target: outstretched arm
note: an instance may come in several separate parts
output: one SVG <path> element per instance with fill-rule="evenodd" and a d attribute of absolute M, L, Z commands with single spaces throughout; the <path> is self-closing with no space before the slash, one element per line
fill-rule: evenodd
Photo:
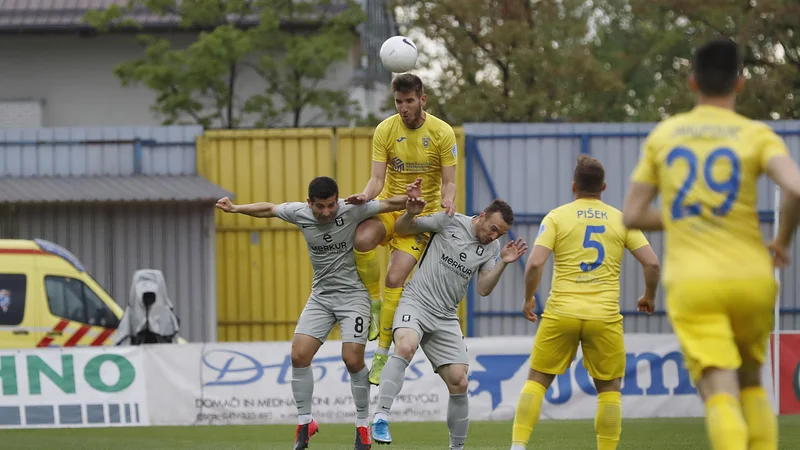
<path fill-rule="evenodd" d="M 769 161 L 767 165 L 767 174 L 782 190 L 782 196 L 780 208 L 781 216 L 780 214 L 779 228 L 773 245 L 779 245 L 784 248 L 788 248 L 792 241 L 793 236 L 800 220 L 800 170 L 795 162 L 789 156 L 773 156 Z"/>
<path fill-rule="evenodd" d="M 260 218 L 273 218 L 277 216 L 275 209 L 277 205 L 267 202 L 262 202 L 240 205 L 234 205 L 228 197 L 224 197 L 215 204 L 217 208 L 227 213 L 235 213 L 247 215 Z"/>
<path fill-rule="evenodd" d="M 346 198 L 344 202 L 351 204 L 361 204 L 373 199 L 378 196 L 383 189 L 385 181 L 387 166 L 387 162 L 372 161 L 372 172 L 367 184 L 362 193 L 352 195 Z"/>
<path fill-rule="evenodd" d="M 405 209 L 408 198 L 408 195 L 400 195 L 379 201 L 379 213 L 391 212 L 398 211 Z"/>
<path fill-rule="evenodd" d="M 645 280 L 645 292 L 638 302 L 638 311 L 647 313 L 649 315 L 653 313 L 655 309 L 655 300 L 660 274 L 660 267 L 658 258 L 650 245 L 646 245 L 631 252 L 641 265 Z"/>
<path fill-rule="evenodd" d="M 482 270 L 478 272 L 477 291 L 481 296 L 489 296 L 496 286 L 503 272 L 508 264 L 512 263 L 524 255 L 527 250 L 527 242 L 520 238 L 515 241 L 509 242 L 501 251 L 500 256 L 494 267 L 489 270 Z"/>
<path fill-rule="evenodd" d="M 625 200 L 623 212 L 623 223 L 625 227 L 647 231 L 656 231 L 664 229 L 660 213 L 658 209 L 654 208 L 651 204 L 657 193 L 657 187 L 650 184 L 638 182 L 633 182 L 630 186 L 628 194 Z"/>
<path fill-rule="evenodd" d="M 395 223 L 395 232 L 400 235 L 415 235 L 426 231 L 430 231 L 431 226 L 424 226 L 427 224 L 421 224 L 417 216 L 422 212 L 426 204 L 426 202 L 420 198 L 408 198 L 405 207 L 405 212 L 399 217 Z M 427 219 L 431 219 L 434 216 L 427 216 Z M 434 223 L 428 225 L 435 225 L 436 220 L 433 220 Z"/>
<path fill-rule="evenodd" d="M 455 212 L 455 207 L 456 185 L 455 181 L 456 173 L 456 166 L 444 166 L 442 169 L 442 200 L 441 205 L 445 210 L 449 216 L 453 216 Z"/>
<path fill-rule="evenodd" d="M 541 281 L 544 266 L 552 253 L 552 250 L 542 245 L 535 245 L 532 254 L 527 263 L 524 276 L 525 280 L 525 298 L 523 308 L 524 315 L 529 321 L 536 322 L 538 318 L 533 310 L 535 305 L 535 294 Z"/>

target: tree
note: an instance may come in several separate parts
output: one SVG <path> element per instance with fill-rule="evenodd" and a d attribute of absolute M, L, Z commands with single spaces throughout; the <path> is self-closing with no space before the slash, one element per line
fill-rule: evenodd
<path fill-rule="evenodd" d="M 690 108 L 694 103 L 694 96 L 687 84 L 694 48 L 712 37 L 719 36 L 731 37 L 739 43 L 744 55 L 744 75 L 748 80 L 745 91 L 739 96 L 738 111 L 752 118 L 761 119 L 797 118 L 799 113 L 794 106 L 794 97 L 799 94 L 800 64 L 797 51 L 800 41 L 788 30 L 799 23 L 800 6 L 791 6 L 779 0 L 764 0 L 757 3 L 725 0 L 707 4 L 681 0 L 609 0 L 602 15 L 609 21 L 599 29 L 593 44 L 593 53 L 599 60 L 619 69 L 628 93 L 608 104 L 610 108 L 624 107 L 633 120 L 652 121 Z"/>
<path fill-rule="evenodd" d="M 435 63 L 441 67 L 441 75 L 430 83 L 432 109 L 453 123 L 471 121 L 523 122 L 548 120 L 581 116 L 601 120 L 606 118 L 603 111 L 594 109 L 582 97 L 584 92 L 623 89 L 613 72 L 603 67 L 589 52 L 585 44 L 593 9 L 583 0 L 564 0 L 560 2 L 532 2 L 525 0 L 398 0 L 394 3 L 402 9 L 410 19 L 408 27 L 441 44 L 446 51 L 446 57 L 432 61 L 422 58 L 422 64 Z"/>
<path fill-rule="evenodd" d="M 322 111 L 304 124 L 313 123 L 322 116 L 352 119 L 357 114 L 356 105 L 348 100 L 347 93 L 321 85 L 333 64 L 347 59 L 356 39 L 353 29 L 366 18 L 355 0 L 130 0 L 126 6 L 113 5 L 104 10 L 87 12 L 85 21 L 102 32 L 123 28 L 141 28 L 141 24 L 129 18 L 132 12 L 146 10 L 161 16 L 173 15 L 179 17 L 181 29 L 198 32 L 197 39 L 186 48 L 174 48 L 167 39 L 145 34 L 136 37 L 145 50 L 143 57 L 116 66 L 114 72 L 124 87 L 141 83 L 157 93 L 152 109 L 168 124 L 193 122 L 207 127 L 236 128 L 250 122 L 261 127 L 283 125 L 298 127 L 303 125 L 303 112 L 314 108 Z M 243 76 L 252 74 L 263 82 L 261 92 L 244 97 L 240 89 Z"/>
<path fill-rule="evenodd" d="M 534 122 L 558 119 L 573 121 L 654 121 L 690 108 L 695 102 L 687 83 L 694 47 L 715 34 L 734 37 L 744 49 L 747 86 L 739 101 L 739 111 L 756 119 L 797 118 L 800 114 L 793 99 L 800 94 L 800 38 L 792 31 L 800 26 L 800 4 L 780 0 L 695 2 L 690 0 L 564 0 L 557 2 L 522 0 L 395 0 L 395 4 L 409 19 L 403 32 L 421 34 L 443 46 L 443 56 L 421 55 L 422 66 L 440 66 L 439 76 L 427 81 L 431 91 L 430 109 L 453 123 L 472 121 Z"/>

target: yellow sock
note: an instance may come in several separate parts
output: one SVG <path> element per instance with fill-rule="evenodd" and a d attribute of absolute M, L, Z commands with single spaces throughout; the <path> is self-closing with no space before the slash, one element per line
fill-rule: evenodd
<path fill-rule="evenodd" d="M 771 404 L 764 389 L 760 386 L 746 388 L 741 391 L 741 404 L 745 420 L 747 424 L 749 435 L 749 450 L 777 450 L 778 446 L 778 427 L 776 417 Z"/>
<path fill-rule="evenodd" d="M 621 410 L 622 404 L 620 392 L 604 392 L 598 394 L 598 398 L 597 411 L 595 421 L 595 428 L 597 435 L 597 446 L 598 450 L 616 450 L 621 434 Z"/>
<path fill-rule="evenodd" d="M 394 319 L 394 314 L 400 300 L 403 291 L 403 287 L 397 288 L 387 288 L 384 289 L 384 296 L 380 314 L 380 334 L 378 342 L 378 348 L 389 349 L 392 342 L 392 327 Z"/>
<path fill-rule="evenodd" d="M 712 450 L 748 450 L 748 432 L 739 401 L 733 395 L 726 393 L 719 393 L 712 396 L 705 401 L 706 413 L 706 424 Z"/>
<path fill-rule="evenodd" d="M 359 252 L 354 250 L 355 256 L 355 260 L 357 271 L 362 282 L 366 287 L 370 297 L 373 301 L 380 300 L 380 266 L 377 260 L 377 254 L 374 249 L 367 252 Z"/>
<path fill-rule="evenodd" d="M 538 382 L 527 380 L 521 392 L 514 419 L 512 433 L 512 444 L 517 445 L 526 446 L 540 416 L 542 404 L 547 388 Z"/>

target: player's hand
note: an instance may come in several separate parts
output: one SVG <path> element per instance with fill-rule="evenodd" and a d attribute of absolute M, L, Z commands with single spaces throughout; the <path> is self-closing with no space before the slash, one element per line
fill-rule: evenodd
<path fill-rule="evenodd" d="M 639 298 L 637 305 L 637 311 L 646 313 L 648 316 L 653 314 L 655 310 L 655 300 L 652 298 L 644 295 Z"/>
<path fill-rule="evenodd" d="M 230 213 L 235 211 L 235 206 L 227 196 L 218 200 L 216 204 L 216 207 L 221 210 L 227 213 Z"/>
<path fill-rule="evenodd" d="M 527 242 L 522 239 L 523 238 L 519 238 L 515 241 L 511 241 L 502 248 L 500 256 L 501 256 L 501 260 L 505 263 L 512 263 L 517 260 L 521 257 L 526 253 L 528 247 Z"/>
<path fill-rule="evenodd" d="M 788 249 L 786 245 L 777 241 L 773 241 L 767 246 L 772 254 L 774 266 L 780 268 L 788 266 L 790 262 L 790 258 Z"/>
<path fill-rule="evenodd" d="M 417 178 L 413 183 L 407 185 L 407 197 L 415 199 L 421 198 L 422 190 L 421 186 L 422 180 L 421 178 Z"/>
<path fill-rule="evenodd" d="M 535 304 L 534 300 L 530 299 L 525 301 L 523 307 L 523 313 L 526 319 L 534 323 L 538 321 L 538 317 L 533 311 Z"/>
<path fill-rule="evenodd" d="M 366 203 L 367 200 L 366 195 L 362 194 L 355 194 L 345 198 L 344 202 L 347 204 L 356 205 L 360 205 Z"/>
<path fill-rule="evenodd" d="M 450 200 L 442 200 L 441 205 L 445 210 L 445 212 L 449 215 L 447 216 L 453 217 L 456 211 L 454 201 Z"/>
<path fill-rule="evenodd" d="M 418 198 L 414 198 L 408 197 L 406 204 L 406 211 L 408 214 L 413 216 L 422 213 L 426 205 L 425 199 Z"/>

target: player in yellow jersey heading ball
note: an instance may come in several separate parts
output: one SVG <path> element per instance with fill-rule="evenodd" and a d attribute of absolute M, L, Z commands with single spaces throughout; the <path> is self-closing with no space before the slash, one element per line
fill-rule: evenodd
<path fill-rule="evenodd" d="M 554 270 L 551 290 L 534 342 L 528 379 L 521 392 L 513 425 L 512 450 L 524 450 L 540 415 L 545 392 L 556 376 L 564 373 L 576 356 L 578 345 L 582 346 L 585 367 L 594 382 L 599 395 L 595 425 L 598 450 L 615 450 L 621 435 L 621 381 L 625 374 L 626 356 L 623 335 L 623 321 L 619 305 L 621 264 L 626 249 L 630 251 L 643 267 L 646 289 L 638 304 L 639 310 L 652 315 L 659 277 L 659 263 L 656 255 L 641 231 L 627 229 L 623 226 L 622 212 L 601 201 L 601 194 L 605 189 L 605 172 L 601 162 L 587 155 L 581 155 L 578 159 L 572 186 L 575 200 L 549 212 L 543 220 L 525 271 L 526 295 L 523 310 L 527 319 L 536 323 L 538 318 L 534 312 L 534 295 L 541 280 L 544 265 L 554 253 Z"/>
<path fill-rule="evenodd" d="M 422 214 L 430 214 L 444 209 L 451 217 L 455 212 L 455 169 L 457 158 L 457 145 L 452 127 L 423 109 L 427 99 L 422 81 L 414 74 L 401 74 L 392 81 L 392 88 L 398 113 L 382 121 L 376 128 L 373 139 L 372 174 L 363 192 L 347 198 L 350 203 L 363 202 L 374 198 L 383 199 L 406 194 L 406 186 L 418 178 L 422 178 L 422 199 L 428 202 Z M 380 337 L 368 380 L 373 384 L 379 384 L 382 370 L 388 358 L 388 351 L 391 345 L 393 317 L 403 290 L 403 285 L 422 254 L 430 237 L 429 232 L 411 236 L 397 236 L 393 227 L 400 214 L 386 213 L 364 222 L 358 228 L 356 234 L 355 253 L 358 272 L 372 299 L 372 318 L 369 333 L 369 341 Z M 380 267 L 376 259 L 375 249 L 378 245 L 391 246 L 391 254 L 385 281 L 384 297 L 381 302 L 380 285 Z"/>
<path fill-rule="evenodd" d="M 798 222 L 798 198 L 800 194 L 800 172 L 783 141 L 765 124 L 750 120 L 734 112 L 736 95 L 744 87 L 744 78 L 740 75 L 741 59 L 736 44 L 726 38 L 709 42 L 696 51 L 690 85 L 698 93 L 696 108 L 661 122 L 645 140 L 624 207 L 625 226 L 646 230 L 665 230 L 665 265 L 663 278 L 668 316 L 681 345 L 686 364 L 705 404 L 708 436 L 714 450 L 777 450 L 777 421 L 760 379 L 760 369 L 765 359 L 768 339 L 773 326 L 773 314 L 777 285 L 773 275 L 774 266 L 788 263 L 787 250 Z M 780 229 L 772 245 L 773 259 L 763 240 L 757 210 L 757 181 L 764 172 L 783 189 Z M 650 204 L 660 192 L 660 211 Z"/>

